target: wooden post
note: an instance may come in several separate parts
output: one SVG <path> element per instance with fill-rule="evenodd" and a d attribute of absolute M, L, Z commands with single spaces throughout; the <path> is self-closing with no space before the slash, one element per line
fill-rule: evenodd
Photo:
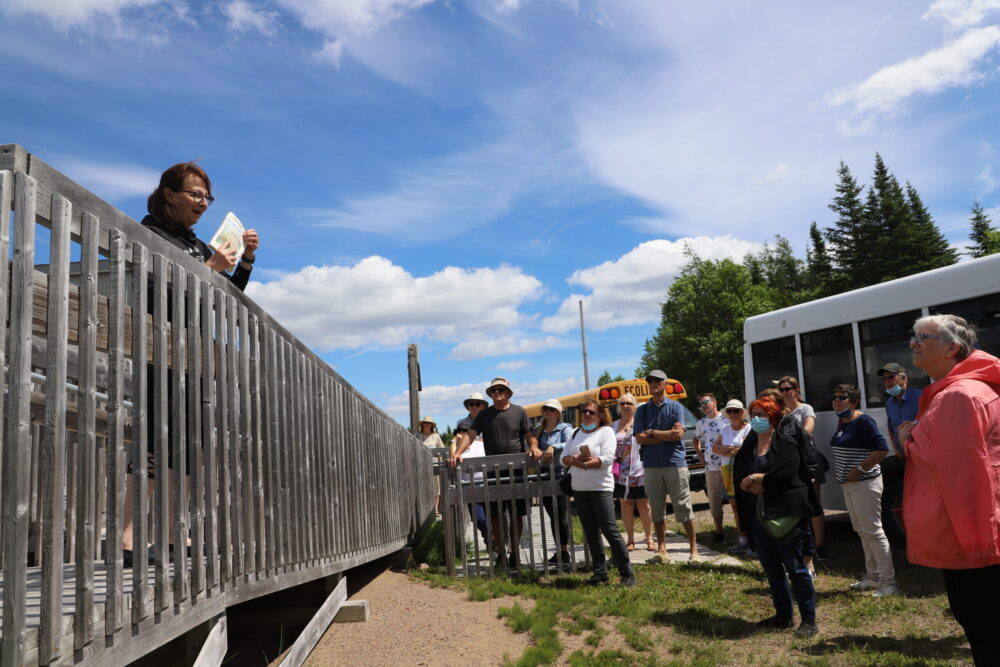
<path fill-rule="evenodd" d="M 420 428 L 419 423 L 420 418 L 419 411 L 419 392 L 422 390 L 419 366 L 417 344 L 410 344 L 408 347 L 408 376 L 410 419 L 410 428 L 413 433 L 419 433 Z"/>

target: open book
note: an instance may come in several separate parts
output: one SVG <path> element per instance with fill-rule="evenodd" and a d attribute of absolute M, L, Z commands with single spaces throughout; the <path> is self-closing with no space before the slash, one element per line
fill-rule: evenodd
<path fill-rule="evenodd" d="M 212 249 L 217 250 L 226 242 L 237 251 L 237 257 L 241 257 L 245 249 L 245 244 L 243 240 L 243 235 L 245 228 L 237 216 L 232 212 L 228 212 L 218 229 L 213 236 L 209 244 Z"/>

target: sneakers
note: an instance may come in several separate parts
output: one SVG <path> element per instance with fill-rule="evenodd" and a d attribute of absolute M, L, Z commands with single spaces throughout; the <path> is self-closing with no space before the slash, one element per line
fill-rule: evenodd
<path fill-rule="evenodd" d="M 508 569 L 513 570 L 518 569 L 518 556 L 516 552 L 512 553 L 508 556 L 507 563 Z"/>
<path fill-rule="evenodd" d="M 857 591 L 862 591 L 875 590 L 879 588 L 879 584 L 866 576 L 849 586 L 850 590 Z"/>
<path fill-rule="evenodd" d="M 749 544 L 745 542 L 739 542 L 726 549 L 727 553 L 734 554 L 734 555 L 743 554 L 750 550 Z"/>
<path fill-rule="evenodd" d="M 605 584 L 609 582 L 609 577 L 606 575 L 593 574 L 587 581 L 587 585 L 592 586 L 596 586 Z M 634 582 L 634 576 L 633 579 Z"/>
<path fill-rule="evenodd" d="M 550 568 L 554 570 L 559 568 L 559 560 L 560 556 L 558 553 L 554 553 L 547 562 Z M 563 570 L 568 570 L 570 567 L 570 557 L 569 553 L 562 553 L 561 557 Z"/>
<path fill-rule="evenodd" d="M 794 623 L 792 617 L 784 617 L 775 615 L 764 619 L 755 623 L 756 629 L 763 630 L 788 629 L 793 627 Z"/>
<path fill-rule="evenodd" d="M 816 624 L 803 621 L 793 633 L 797 638 L 809 638 L 818 634 L 818 628 Z"/>
<path fill-rule="evenodd" d="M 815 581 L 817 579 L 818 575 L 816 570 L 814 569 L 809 569 L 808 572 L 811 579 Z"/>
<path fill-rule="evenodd" d="M 725 541 L 724 535 L 720 532 L 716 532 L 713 536 L 713 542 L 716 543 L 721 543 Z"/>
<path fill-rule="evenodd" d="M 637 582 L 633 573 L 624 577 L 622 577 L 618 585 L 625 588 L 632 588 L 636 586 Z"/>
<path fill-rule="evenodd" d="M 881 585 L 877 590 L 872 593 L 872 597 L 876 597 L 876 598 L 897 596 L 901 593 L 894 584 Z"/>

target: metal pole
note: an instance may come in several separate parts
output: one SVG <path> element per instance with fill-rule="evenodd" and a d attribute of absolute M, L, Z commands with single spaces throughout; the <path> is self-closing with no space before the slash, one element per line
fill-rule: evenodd
<path fill-rule="evenodd" d="M 408 370 L 409 398 L 411 429 L 414 433 L 419 433 L 419 393 L 422 388 L 419 368 L 417 344 L 408 344 Z"/>
<path fill-rule="evenodd" d="M 580 321 L 580 326 L 582 347 L 585 387 L 585 390 L 589 390 L 589 374 L 586 343 L 584 322 L 583 301 L 579 299 Z"/>

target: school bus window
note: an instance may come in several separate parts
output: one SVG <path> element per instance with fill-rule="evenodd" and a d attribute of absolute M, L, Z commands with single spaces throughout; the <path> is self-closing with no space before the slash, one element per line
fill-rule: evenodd
<path fill-rule="evenodd" d="M 801 335 L 803 370 L 803 384 L 809 401 L 814 407 L 825 406 L 833 387 L 842 383 L 857 385 L 856 363 L 851 324 L 846 324 L 830 328 L 807 333 Z"/>

